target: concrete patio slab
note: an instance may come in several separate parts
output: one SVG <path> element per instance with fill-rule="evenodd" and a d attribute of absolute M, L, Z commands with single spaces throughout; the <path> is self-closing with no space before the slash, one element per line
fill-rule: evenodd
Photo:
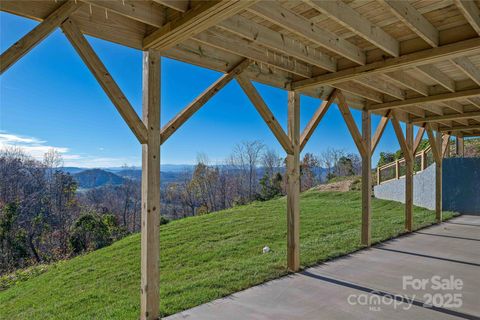
<path fill-rule="evenodd" d="M 277 320 L 342 319 L 480 319 L 480 216 L 461 216 L 444 223 L 424 229 L 419 231 L 317 266 L 296 274 L 278 279 L 234 294 L 171 316 L 165 319 L 171 320 L 188 319 L 219 320 L 223 319 L 236 320 L 252 319 L 265 320 L 273 319 Z M 445 289 L 435 287 L 439 282 L 450 284 L 452 277 L 457 287 Z M 404 281 L 415 280 L 416 284 L 424 281 L 425 287 L 404 286 Z M 455 302 L 462 302 L 459 307 Z"/>

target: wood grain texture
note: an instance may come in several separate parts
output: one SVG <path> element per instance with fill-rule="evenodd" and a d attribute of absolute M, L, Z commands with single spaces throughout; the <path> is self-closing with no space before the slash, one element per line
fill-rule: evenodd
<path fill-rule="evenodd" d="M 143 122 L 148 129 L 147 134 L 147 141 L 142 146 L 142 194 L 141 239 L 141 310 L 140 319 L 145 320 L 159 319 L 159 250 L 160 204 L 160 77 L 160 58 L 157 52 L 150 50 L 143 53 Z"/>
<path fill-rule="evenodd" d="M 105 92 L 112 102 L 120 114 L 137 138 L 140 143 L 145 143 L 147 140 L 147 129 L 133 108 L 124 94 L 93 49 L 85 38 L 76 24 L 70 19 L 68 19 L 63 23 L 61 27 L 70 42 Z"/>
<path fill-rule="evenodd" d="M 287 265 L 288 269 L 295 272 L 300 269 L 300 181 L 300 97 L 298 93 L 289 90 L 288 97 L 288 136 L 292 142 L 293 149 L 293 153 L 287 155 L 286 163 L 287 177 Z"/>

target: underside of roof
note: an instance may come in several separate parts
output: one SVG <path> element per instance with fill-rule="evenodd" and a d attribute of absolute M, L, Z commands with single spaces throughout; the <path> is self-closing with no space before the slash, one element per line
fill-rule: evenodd
<path fill-rule="evenodd" d="M 129 0 L 78 0 L 78 7 L 70 16 L 83 33 L 140 50 L 155 49 L 163 56 L 226 73 L 246 59 L 253 61 L 244 74 L 250 79 L 277 87 L 298 91 L 306 95 L 326 99 L 335 88 L 343 91 L 349 106 L 382 115 L 392 110 L 404 121 L 410 121 L 420 126 L 429 123 L 436 130 L 460 136 L 480 136 L 480 1 L 451 0 L 420 0 L 410 1 L 388 0 L 373 1 L 365 0 L 324 1 L 320 0 L 288 1 L 260 1 L 238 0 L 208 1 L 170 0 L 139 1 Z M 32 1 L 9 0 L 0 2 L 0 10 L 40 21 L 44 20 L 65 5 L 66 1 L 42 0 Z"/>

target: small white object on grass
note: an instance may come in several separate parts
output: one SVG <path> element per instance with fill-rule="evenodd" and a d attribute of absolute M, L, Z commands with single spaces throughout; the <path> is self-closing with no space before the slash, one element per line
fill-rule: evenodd
<path fill-rule="evenodd" d="M 269 253 L 270 252 L 270 248 L 267 246 L 266 245 L 263 249 L 263 253 L 266 254 L 264 253 Z"/>

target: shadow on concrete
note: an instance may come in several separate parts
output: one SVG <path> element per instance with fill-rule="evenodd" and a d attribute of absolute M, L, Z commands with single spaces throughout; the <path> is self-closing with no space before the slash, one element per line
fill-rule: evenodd
<path fill-rule="evenodd" d="M 399 250 L 391 249 L 380 247 L 375 247 L 374 249 L 382 250 L 387 251 L 405 254 L 417 256 L 427 258 L 445 261 L 457 263 L 474 266 L 480 267 L 480 264 L 472 262 L 463 261 L 459 260 L 446 258 L 428 255 L 412 252 Z"/>
<path fill-rule="evenodd" d="M 476 320 L 480 320 L 480 317 L 473 315 L 441 307 L 434 306 L 432 305 L 428 305 L 421 301 L 408 297 L 405 295 L 394 294 L 387 292 L 379 290 L 374 289 L 360 285 L 324 276 L 312 273 L 308 271 L 302 271 L 301 274 L 315 279 L 334 284 L 342 286 L 383 297 L 388 297 L 402 303 L 416 305 L 414 306 L 420 307 L 450 315 L 458 317 L 463 319 Z"/>

